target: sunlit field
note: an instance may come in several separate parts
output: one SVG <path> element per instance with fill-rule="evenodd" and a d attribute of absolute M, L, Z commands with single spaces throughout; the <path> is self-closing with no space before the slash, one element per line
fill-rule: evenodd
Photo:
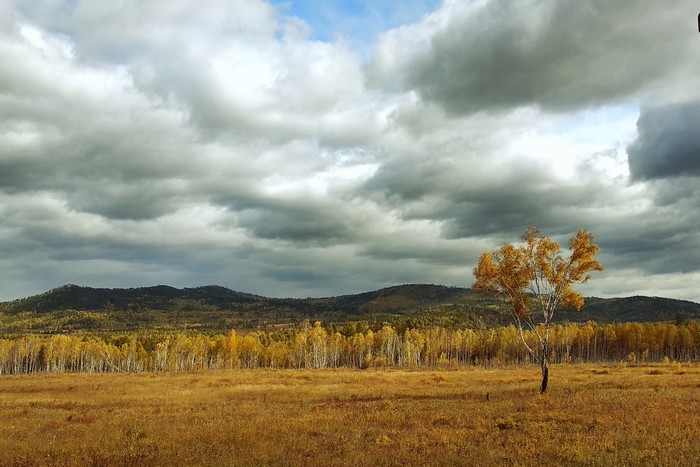
<path fill-rule="evenodd" d="M 555 365 L 551 370 L 550 391 L 542 397 L 538 392 L 540 375 L 536 366 L 487 369 L 468 368 L 445 370 L 229 370 L 172 374 L 125 374 L 0 376 L 0 465 L 495 465 L 514 464 L 533 465 L 697 465 L 700 458 L 700 366 L 674 363 L 649 366 Z"/>

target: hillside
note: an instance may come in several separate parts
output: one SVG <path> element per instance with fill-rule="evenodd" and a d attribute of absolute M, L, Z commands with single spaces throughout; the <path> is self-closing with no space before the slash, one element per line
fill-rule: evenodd
<path fill-rule="evenodd" d="M 198 304 L 221 307 L 230 307 L 244 303 L 248 303 L 265 299 L 253 295 L 236 292 L 223 287 L 213 286 L 180 289 L 163 285 L 142 288 L 116 289 L 83 287 L 71 284 L 60 287 L 39 295 L 0 304 L 10 313 L 25 312 L 29 311 L 41 313 L 68 309 L 90 311 L 102 311 L 110 309 L 139 311 L 140 310 L 172 310 L 186 302 L 191 306 Z"/>
<path fill-rule="evenodd" d="M 352 322 L 391 322 L 403 327 L 437 324 L 478 328 L 509 324 L 510 317 L 502 303 L 492 297 L 464 288 L 414 284 L 397 286 L 359 294 L 323 298 L 289 299 L 271 298 L 238 292 L 219 286 L 210 286 L 179 289 L 162 285 L 152 287 L 123 289 L 92 288 L 68 285 L 38 295 L 0 304 L 0 330 L 4 333 L 31 332 L 60 332 L 80 330 L 189 329 L 216 332 L 237 329 L 295 324 L 306 319 L 341 325 Z M 559 310 L 556 321 L 584 322 L 590 320 L 600 323 L 637 321 L 652 322 L 688 319 L 700 320 L 700 304 L 666 298 L 637 296 L 611 299 L 588 298 L 583 311 Z"/>

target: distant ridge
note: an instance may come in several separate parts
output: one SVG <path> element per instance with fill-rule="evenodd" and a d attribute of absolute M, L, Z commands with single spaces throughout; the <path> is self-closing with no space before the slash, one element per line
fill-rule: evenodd
<path fill-rule="evenodd" d="M 230 305 L 250 302 L 266 299 L 250 294 L 236 292 L 224 287 L 214 285 L 180 289 L 165 285 L 135 288 L 93 288 L 69 284 L 51 290 L 41 294 L 0 304 L 10 312 L 30 311 L 41 313 L 67 309 L 96 311 L 108 309 L 139 310 L 149 309 L 164 310 L 170 309 L 173 300 L 182 300 L 203 301 L 212 305 Z"/>
<path fill-rule="evenodd" d="M 180 289 L 165 285 L 135 288 L 94 288 L 68 284 L 31 297 L 0 303 L 0 310 L 9 315 L 24 313 L 35 315 L 56 314 L 68 310 L 108 314 L 112 321 L 126 321 L 126 315 L 140 314 L 140 323 L 150 325 L 149 318 L 144 312 L 158 313 L 161 321 L 165 315 L 170 322 L 177 320 L 205 320 L 209 323 L 252 325 L 287 323 L 307 319 L 327 322 L 370 321 L 391 321 L 397 319 L 420 319 L 426 322 L 445 319 L 457 326 L 491 327 L 510 323 L 510 317 L 502 303 L 492 297 L 464 288 L 425 284 L 400 285 L 363 293 L 333 297 L 297 299 L 271 298 L 236 291 L 216 285 Z M 686 320 L 700 320 L 700 303 L 657 297 L 634 296 L 630 297 L 606 299 L 589 297 L 583 311 L 558 310 L 556 322 L 584 322 L 590 320 L 600 323 L 625 322 L 656 322 Z"/>

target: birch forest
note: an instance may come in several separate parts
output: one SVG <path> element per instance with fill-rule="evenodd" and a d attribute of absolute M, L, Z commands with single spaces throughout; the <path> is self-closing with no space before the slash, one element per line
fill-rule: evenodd
<path fill-rule="evenodd" d="M 155 331 L 126 334 L 64 334 L 44 335 L 32 334 L 10 339 L 0 339 L 0 374 L 150 372 L 183 372 L 238 368 L 335 368 L 475 366 L 491 367 L 532 363 L 516 328 L 512 326 L 484 329 L 455 329 L 440 326 L 400 329 L 390 325 L 372 325 L 361 323 L 325 327 L 319 322 L 304 322 L 293 328 L 254 331 L 243 334 L 232 330 L 228 334 L 162 333 Z M 688 321 L 681 323 L 632 323 L 599 325 L 593 322 L 582 324 L 562 324 L 551 327 L 551 363 L 571 363 L 700 361 L 700 322 Z M 524 337 L 534 342 L 535 336 L 527 332 Z"/>

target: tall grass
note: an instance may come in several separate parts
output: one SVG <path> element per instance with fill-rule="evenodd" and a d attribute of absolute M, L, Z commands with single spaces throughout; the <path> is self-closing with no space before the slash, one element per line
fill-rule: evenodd
<path fill-rule="evenodd" d="M 2 376 L 0 384 L 0 465 L 489 465 L 696 465 L 700 456 L 700 366 L 692 365 L 617 366 L 561 365 L 554 367 L 551 391 L 542 397 L 537 391 L 539 374 L 531 366 L 497 369 L 461 368 L 457 370 L 229 370 L 166 374 L 71 374 Z"/>

